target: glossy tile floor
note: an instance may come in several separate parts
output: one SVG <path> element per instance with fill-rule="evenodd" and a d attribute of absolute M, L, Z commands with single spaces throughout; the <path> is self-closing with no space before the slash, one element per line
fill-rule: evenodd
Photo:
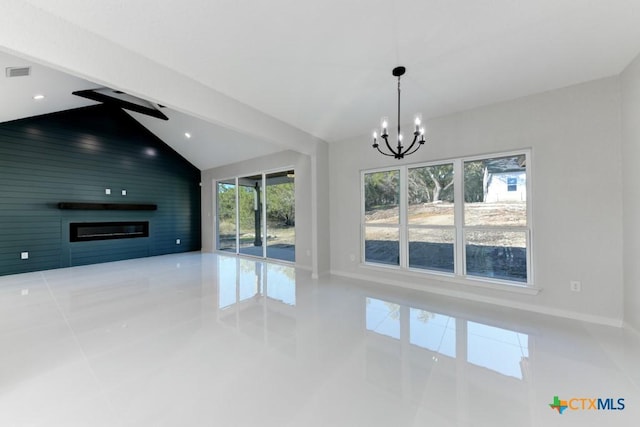
<path fill-rule="evenodd" d="M 640 424 L 640 340 L 629 331 L 566 320 L 333 277 L 312 282 L 308 274 L 283 265 L 214 254 L 191 253 L 74 268 L 0 277 L 0 426 L 489 426 L 631 426 Z M 598 398 L 607 410 L 577 409 L 584 403 L 586 409 Z M 561 412 L 550 407 L 555 397 L 569 407 Z"/>

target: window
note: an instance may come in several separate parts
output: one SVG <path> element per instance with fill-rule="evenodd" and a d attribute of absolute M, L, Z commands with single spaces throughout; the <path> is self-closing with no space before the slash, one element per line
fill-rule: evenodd
<path fill-rule="evenodd" d="M 236 217 L 236 186 L 235 179 L 231 180 L 221 181 L 217 182 L 217 208 L 218 212 L 217 219 L 217 250 L 235 252 L 237 246 L 236 235 L 237 224 Z"/>
<path fill-rule="evenodd" d="M 400 265 L 400 217 L 399 213 L 400 195 L 400 187 L 399 170 L 368 173 L 364 175 L 365 210 L 364 221 L 364 247 L 365 261 L 390 265 Z"/>
<path fill-rule="evenodd" d="M 455 237 L 454 214 L 454 170 L 452 162 L 438 165 L 417 167 L 408 169 L 408 204 L 407 215 L 409 268 L 428 269 L 452 273 L 454 272 L 454 247 Z"/>
<path fill-rule="evenodd" d="M 465 199 L 464 208 L 464 242 L 466 275 L 475 276 L 527 283 L 527 240 L 528 236 L 527 221 L 527 207 L 526 192 L 514 192 L 509 190 L 504 178 L 505 174 L 518 174 L 521 180 L 526 182 L 526 155 L 510 156 L 464 161 L 464 170 Z"/>
<path fill-rule="evenodd" d="M 528 152 L 517 152 L 477 158 L 463 158 L 384 170 L 366 171 L 362 172 L 363 198 L 362 234 L 363 238 L 363 260 L 365 264 L 391 266 L 405 270 L 445 274 L 464 279 L 473 278 L 508 283 L 531 284 L 529 205 L 527 199 Z"/>

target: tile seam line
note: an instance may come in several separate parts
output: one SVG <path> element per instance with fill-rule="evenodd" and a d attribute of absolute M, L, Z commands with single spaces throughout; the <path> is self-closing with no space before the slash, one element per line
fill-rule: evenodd
<path fill-rule="evenodd" d="M 626 369 L 625 368 L 618 358 L 611 355 L 611 351 L 603 344 L 601 339 L 594 335 L 594 334 L 588 327 L 588 325 L 583 323 L 581 326 L 582 330 L 593 340 L 594 340 L 597 346 L 604 354 L 613 366 L 614 366 L 622 373 L 624 373 L 624 377 L 629 381 L 629 383 L 637 389 L 640 390 L 640 383 L 631 375 L 626 373 Z M 632 335 L 635 332 L 631 331 Z"/>
<path fill-rule="evenodd" d="M 118 421 L 118 424 L 122 427 L 124 424 L 118 411 L 116 411 L 112 401 L 107 394 L 106 389 L 98 377 L 76 333 L 59 303 L 58 300 L 52 290 L 44 272 L 39 272 L 45 284 L 49 293 L 55 304 L 56 308 L 62 317 L 67 327 L 71 333 L 74 341 L 78 347 L 90 371 L 94 381 L 98 385 L 100 394 L 108 403 L 110 411 L 111 411 Z"/>

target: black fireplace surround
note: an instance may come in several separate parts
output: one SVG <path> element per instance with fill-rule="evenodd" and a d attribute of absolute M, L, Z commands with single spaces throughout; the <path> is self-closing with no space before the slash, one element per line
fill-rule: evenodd
<path fill-rule="evenodd" d="M 70 242 L 77 242 L 101 240 L 121 239 L 147 237 L 149 236 L 149 221 L 137 221 L 135 222 L 90 222 L 70 223 Z"/>

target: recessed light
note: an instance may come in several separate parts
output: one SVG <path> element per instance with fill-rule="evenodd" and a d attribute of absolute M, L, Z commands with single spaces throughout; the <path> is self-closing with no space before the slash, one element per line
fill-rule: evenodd
<path fill-rule="evenodd" d="M 189 132 L 185 132 L 184 136 L 188 139 L 192 138 L 191 137 L 191 134 Z"/>
<path fill-rule="evenodd" d="M 33 99 L 36 100 L 41 100 L 45 98 L 45 96 L 41 94 L 37 94 L 33 96 Z"/>

